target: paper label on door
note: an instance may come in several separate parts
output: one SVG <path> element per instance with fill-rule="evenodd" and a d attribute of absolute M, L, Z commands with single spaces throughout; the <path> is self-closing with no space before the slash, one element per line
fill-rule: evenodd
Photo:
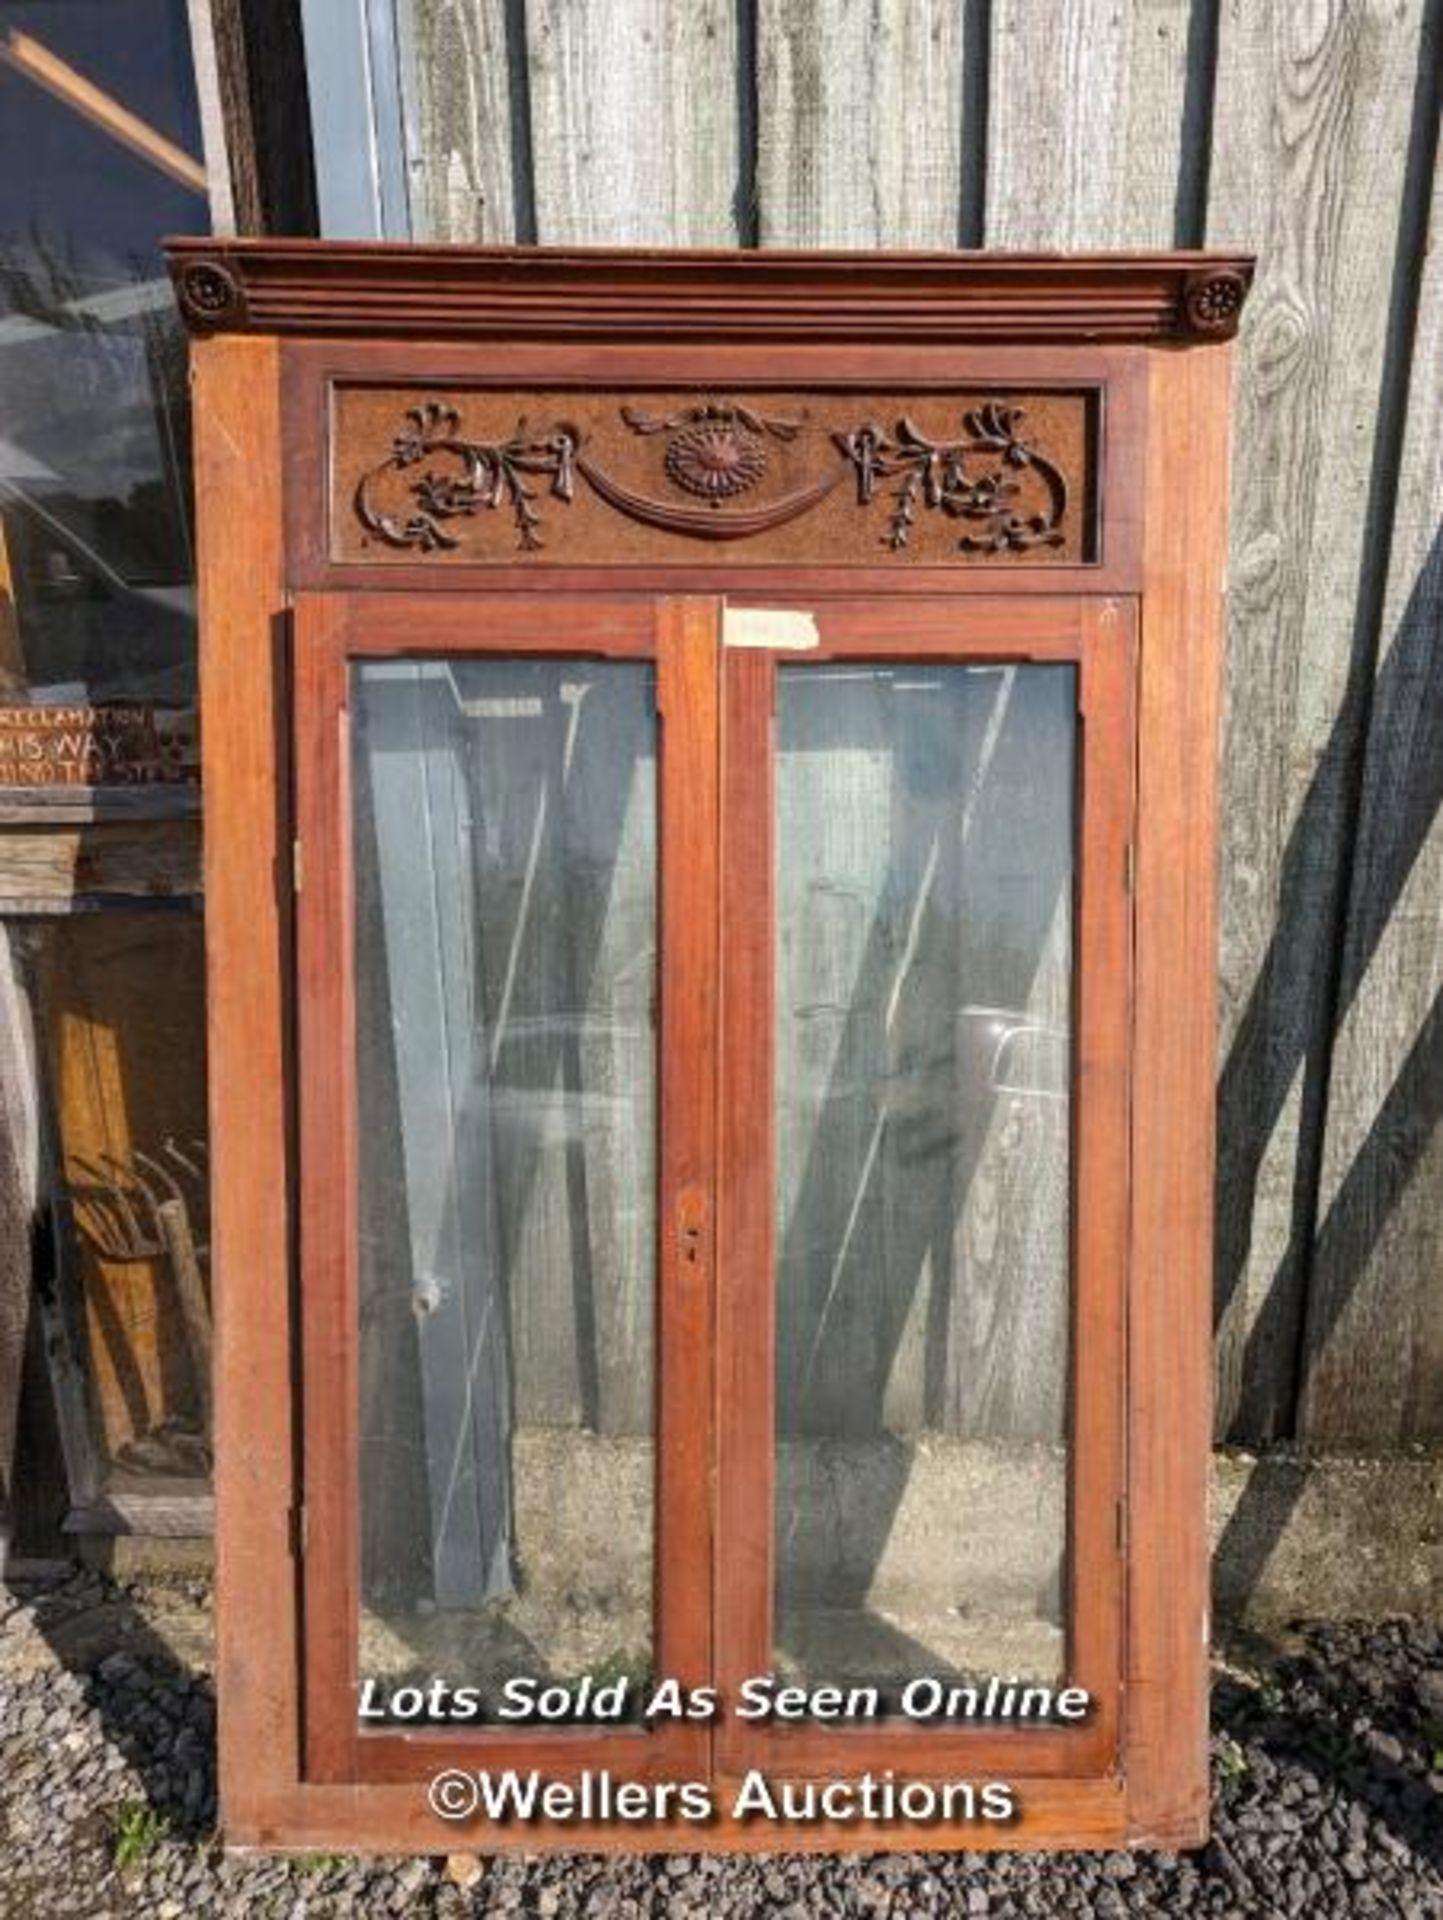
<path fill-rule="evenodd" d="M 727 605 L 723 611 L 722 634 L 724 646 L 795 651 L 811 650 L 820 646 L 820 636 L 815 615 L 807 610 L 734 607 Z"/>

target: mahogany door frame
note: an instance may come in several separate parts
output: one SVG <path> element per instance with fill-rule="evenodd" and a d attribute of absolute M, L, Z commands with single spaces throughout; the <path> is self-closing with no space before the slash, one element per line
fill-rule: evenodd
<path fill-rule="evenodd" d="M 217 1671 L 220 1800 L 228 1845 L 440 1853 L 462 1848 L 795 1849 L 1200 1844 L 1208 1828 L 1207 1689 L 1212 1184 L 1216 1037 L 1217 738 L 1225 608 L 1232 339 L 1252 266 L 1236 255 L 1073 258 L 548 254 L 545 250 L 371 249 L 205 242 L 172 249 L 182 308 L 193 330 L 216 1363 Z M 787 1829 L 664 1821 L 643 1830 L 592 1820 L 504 1829 L 447 1823 L 427 1804 L 422 1777 L 355 1787 L 306 1778 L 301 1687 L 305 1555 L 296 1307 L 295 1006 L 288 613 L 329 512 L 327 494 L 301 485 L 294 386 L 366 352 L 371 373 L 423 384 L 442 357 L 454 377 L 528 363 L 535 343 L 565 356 L 579 381 L 655 377 L 713 395 L 770 367 L 800 381 L 902 376 L 899 358 L 943 388 L 1093 368 L 1112 396 L 1133 380 L 1144 401 L 1102 451 L 1109 499 L 1119 470 L 1138 533 L 1127 579 L 981 563 L 931 587 L 999 599 L 1024 590 L 1139 594 L 1131 1195 L 1128 1224 L 1126 1672 L 1120 1763 L 1107 1779 L 1029 1781 L 1017 1820 L 944 1830 L 816 1822 Z M 870 592 L 867 537 L 830 576 L 752 578 L 730 560 L 682 574 L 689 591 Z M 423 591 L 429 622 L 455 576 L 417 561 L 406 579 L 376 579 L 373 595 Z M 545 596 L 567 573 L 542 554 L 508 567 L 489 584 Z M 617 570 L 607 581 L 570 579 L 607 596 L 659 585 Z M 888 573 L 897 593 L 917 591 L 900 567 Z"/>
<path fill-rule="evenodd" d="M 298 595 L 293 611 L 295 819 L 306 866 L 296 905 L 301 1418 L 305 1532 L 303 1618 L 304 1778 L 321 1783 L 404 1782 L 458 1763 L 544 1769 L 554 1778 L 620 1763 L 634 1779 L 691 1778 L 708 1770 L 708 1730 L 685 1720 L 638 1726 L 473 1726 L 361 1729 L 356 1715 L 359 1653 L 358 1161 L 348 692 L 351 662 L 369 659 L 600 658 L 650 661 L 656 673 L 658 784 L 658 1046 L 657 1333 L 653 1586 L 655 1670 L 694 1687 L 709 1679 L 711 1580 L 709 1361 L 713 1282 L 716 1015 L 714 850 L 717 837 L 715 603 L 690 597 L 576 600 L 560 622 L 554 600 L 483 595 L 436 604 L 402 596 Z"/>
<path fill-rule="evenodd" d="M 1124 1334 L 1127 1304 L 1132 916 L 1129 874 L 1133 829 L 1136 602 L 1109 597 L 1011 597 L 1001 600 L 811 602 L 819 640 L 804 651 L 725 649 L 723 710 L 721 1211 L 718 1262 L 717 1680 L 729 1700 L 745 1678 L 771 1672 L 775 1429 L 774 975 L 775 955 L 774 711 L 776 670 L 829 662 L 1068 663 L 1077 669 L 1070 1225 L 1069 1470 L 1065 1685 L 1087 1687 L 1094 1705 L 1077 1726 L 944 1728 L 900 1721 L 752 1725 L 727 1717 L 717 1725 L 718 1776 L 733 1780 L 753 1765 L 791 1776 L 832 1776 L 891 1766 L 925 1777 L 999 1769 L 1004 1777 L 1103 1776 L 1117 1765 L 1122 1701 L 1125 1456 Z"/>

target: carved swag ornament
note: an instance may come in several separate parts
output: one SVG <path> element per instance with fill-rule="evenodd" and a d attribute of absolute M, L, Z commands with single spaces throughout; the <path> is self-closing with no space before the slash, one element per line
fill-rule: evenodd
<path fill-rule="evenodd" d="M 933 440 L 905 415 L 888 428 L 870 420 L 828 436 L 833 461 L 816 480 L 761 505 L 744 501 L 769 472 L 771 443 L 796 441 L 805 422 L 764 415 L 738 403 L 708 400 L 660 417 L 621 406 L 618 417 L 629 432 L 661 442 L 661 477 L 671 497 L 645 495 L 606 472 L 587 447 L 579 428 L 563 420 L 536 432 L 523 417 L 507 440 L 482 441 L 465 435 L 457 409 L 431 400 L 408 411 L 387 457 L 363 474 L 355 494 L 355 510 L 368 533 L 389 546 L 427 553 L 457 549 L 462 543 L 452 524 L 487 510 L 508 512 L 519 551 L 542 549 L 542 495 L 565 505 L 574 498 L 578 476 L 611 508 L 645 525 L 704 540 L 743 540 L 803 516 L 852 476 L 858 508 L 869 508 L 880 491 L 891 505 L 878 542 L 895 553 L 906 550 L 919 512 L 936 512 L 960 523 L 959 552 L 980 556 L 1057 546 L 1063 543 L 1069 491 L 1063 472 L 1023 435 L 1024 410 L 997 398 L 964 412 L 957 438 Z M 396 506 L 395 477 L 402 476 L 405 505 Z"/>

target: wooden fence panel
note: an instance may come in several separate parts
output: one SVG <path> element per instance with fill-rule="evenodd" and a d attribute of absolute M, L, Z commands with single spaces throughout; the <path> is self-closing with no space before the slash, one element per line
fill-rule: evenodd
<path fill-rule="evenodd" d="M 963 8 L 952 0 L 910 0 L 906 6 L 880 9 L 870 0 L 760 0 L 757 41 L 757 167 L 758 237 L 762 246 L 944 248 L 958 245 L 961 203 Z"/>
<path fill-rule="evenodd" d="M 1236 419 L 1229 673 L 1225 705 L 1219 1203 L 1219 1430 L 1251 1443 L 1294 1433 L 1327 1439 L 1435 1433 L 1442 1343 L 1431 1299 L 1443 1225 L 1443 1169 L 1437 1165 L 1437 828 L 1437 687 L 1439 267 L 1429 269 L 1403 442 L 1401 374 L 1422 267 L 1419 173 L 1435 139 L 1438 0 L 1322 0 L 1310 8 L 1196 0 L 930 0 L 883 10 L 856 0 L 706 0 L 683 9 L 654 0 L 409 0 L 418 50 L 422 160 L 416 234 L 594 243 L 942 246 L 977 237 L 996 247 L 1251 246 L 1262 266 L 1244 329 Z"/>
<path fill-rule="evenodd" d="M 422 164 L 412 190 L 412 219 L 416 238 L 467 244 L 501 244 L 535 237 L 516 216 L 530 197 L 529 161 L 512 106 L 516 85 L 506 35 L 506 0 L 407 0 L 406 20 L 410 55 L 404 76 L 411 142 Z"/>
<path fill-rule="evenodd" d="M 1186 200 L 1202 132 L 1186 109 L 1190 69 L 1201 86 L 1203 58 L 1187 0 L 1061 0 L 1044 7 L 1031 0 L 998 0 L 992 9 L 985 234 L 988 246 L 1027 249 L 1142 248 L 1175 244 L 1180 197 Z"/>
<path fill-rule="evenodd" d="M 1384 645 L 1374 689 L 1338 1004 L 1314 1260 L 1307 1302 L 1299 1437 L 1322 1444 L 1382 1444 L 1443 1438 L 1443 847 L 1443 313 L 1443 169 L 1435 177 L 1417 318 L 1383 619 Z M 1436 132 L 1436 86 L 1419 119 Z M 1434 71 L 1443 49 L 1435 38 L 1419 73 Z"/>
<path fill-rule="evenodd" d="M 737 8 L 727 0 L 562 0 L 532 0 L 525 10 L 537 238 L 544 244 L 719 246 L 735 244 L 739 149 Z"/>
<path fill-rule="evenodd" d="M 1256 250 L 1260 265 L 1243 332 L 1235 421 L 1228 673 L 1225 692 L 1221 930 L 1222 1071 L 1219 1115 L 1218 1432 L 1261 1442 L 1287 1434 L 1292 1422 L 1327 1070 L 1335 957 L 1346 893 L 1345 859 L 1375 635 L 1365 614 L 1376 553 L 1369 541 L 1369 487 L 1385 373 L 1389 303 L 1420 46 L 1421 3 L 1259 8 L 1234 0 L 1221 16 L 1207 240 Z"/>

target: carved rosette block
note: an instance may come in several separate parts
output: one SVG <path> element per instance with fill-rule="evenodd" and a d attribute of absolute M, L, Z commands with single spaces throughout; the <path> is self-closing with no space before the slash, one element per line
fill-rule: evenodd
<path fill-rule="evenodd" d="M 183 315 L 193 326 L 201 329 L 233 325 L 244 316 L 244 301 L 238 281 L 230 268 L 218 261 L 201 259 L 184 262 L 176 273 L 174 282 L 177 300 Z"/>
<path fill-rule="evenodd" d="M 1195 334 L 1208 338 L 1224 339 L 1232 337 L 1237 331 L 1248 290 L 1248 282 L 1241 273 L 1230 270 L 1193 274 L 1185 283 L 1183 294 L 1183 312 L 1187 325 Z"/>

